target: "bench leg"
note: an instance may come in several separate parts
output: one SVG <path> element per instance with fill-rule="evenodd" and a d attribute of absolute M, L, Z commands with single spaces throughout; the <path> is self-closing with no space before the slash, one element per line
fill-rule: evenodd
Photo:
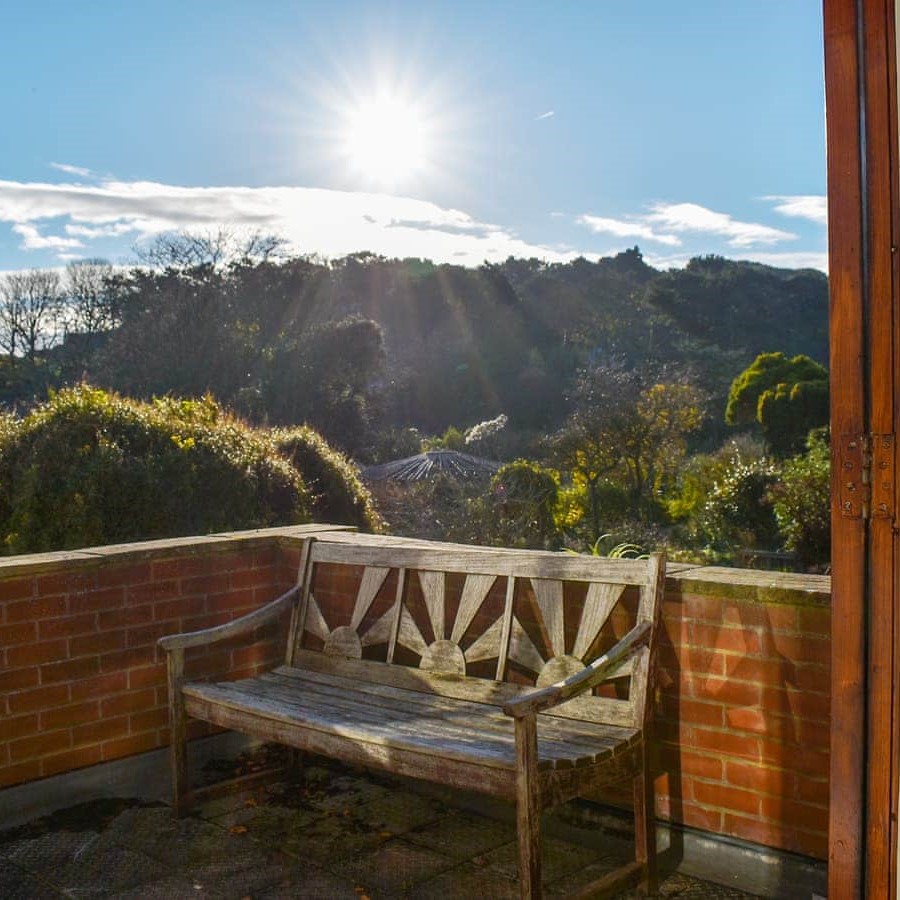
<path fill-rule="evenodd" d="M 170 765 L 172 781 L 172 804 L 174 817 L 181 817 L 187 810 L 189 792 L 187 766 L 187 717 L 185 712 L 183 695 L 181 691 L 184 671 L 184 654 L 182 648 L 168 651 L 167 662 L 170 717 Z"/>
<path fill-rule="evenodd" d="M 520 895 L 523 900 L 538 900 L 541 896 L 541 850 L 539 781 L 537 775 L 537 744 L 536 715 L 523 717 L 515 720 L 516 756 L 518 867 Z"/>
<path fill-rule="evenodd" d="M 655 811 L 655 790 L 648 744 L 645 738 L 641 752 L 641 771 L 633 780 L 633 792 L 635 823 L 635 861 L 642 866 L 642 875 L 638 890 L 638 896 L 655 897 L 658 891 L 657 878 Z"/>

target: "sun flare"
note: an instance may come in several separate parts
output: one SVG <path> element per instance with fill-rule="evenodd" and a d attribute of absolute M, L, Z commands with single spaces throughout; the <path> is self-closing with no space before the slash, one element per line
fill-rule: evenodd
<path fill-rule="evenodd" d="M 428 122 L 422 111 L 412 102 L 400 96 L 382 95 L 358 101 L 346 116 L 343 148 L 348 164 L 357 174 L 384 187 L 391 187 L 421 174 L 428 167 L 431 149 Z"/>

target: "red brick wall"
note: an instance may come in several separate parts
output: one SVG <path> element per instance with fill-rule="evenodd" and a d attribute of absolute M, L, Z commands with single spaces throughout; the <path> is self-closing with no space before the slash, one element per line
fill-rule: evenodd
<path fill-rule="evenodd" d="M 221 623 L 258 607 L 295 583 L 300 546 L 284 534 L 156 543 L 126 548 L 0 561 L 0 788 L 163 746 L 168 738 L 165 663 L 154 642 L 162 635 Z M 670 575 L 664 608 L 658 734 L 660 741 L 659 815 L 699 828 L 822 858 L 827 855 L 830 616 L 827 579 L 727 570 L 695 569 Z M 273 628 L 261 631 L 253 645 L 226 643 L 188 653 L 188 675 L 244 677 L 276 662 L 283 652 L 283 635 Z"/>
<path fill-rule="evenodd" d="M 155 542 L 155 548 L 115 554 L 61 554 L 29 564 L 0 565 L 0 788 L 164 746 L 168 739 L 165 659 L 155 642 L 162 635 L 215 625 L 244 614 L 287 589 L 296 579 L 297 550 L 282 550 L 272 538 L 179 546 L 176 542 Z M 272 628 L 261 631 L 251 646 L 226 643 L 191 653 L 187 670 L 197 676 L 229 673 L 240 678 L 271 664 L 284 652 L 284 637 Z"/>
<path fill-rule="evenodd" d="M 659 813 L 692 826 L 820 858 L 827 858 L 830 679 L 830 610 L 827 579 L 731 571 L 732 586 L 711 579 L 716 570 L 694 570 L 668 579 L 660 653 L 661 687 L 657 721 L 661 767 Z"/>

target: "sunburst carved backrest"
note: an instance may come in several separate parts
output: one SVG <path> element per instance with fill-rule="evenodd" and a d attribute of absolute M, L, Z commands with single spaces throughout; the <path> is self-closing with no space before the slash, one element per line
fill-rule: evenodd
<path fill-rule="evenodd" d="M 542 686 L 564 679 L 583 668 L 638 620 L 655 621 L 659 590 L 659 561 L 605 560 L 539 552 L 502 551 L 435 544 L 416 544 L 372 537 L 340 535 L 335 539 L 310 541 L 303 565 L 302 584 L 288 649 L 288 664 L 299 649 L 314 649 L 332 655 L 418 667 L 437 676 L 475 676 Z M 618 720 L 639 719 L 643 714 L 649 651 L 644 651 L 615 674 L 632 678 L 625 709 L 618 701 L 596 697 L 600 712 L 610 709 Z M 633 596 L 635 603 L 621 602 Z"/>

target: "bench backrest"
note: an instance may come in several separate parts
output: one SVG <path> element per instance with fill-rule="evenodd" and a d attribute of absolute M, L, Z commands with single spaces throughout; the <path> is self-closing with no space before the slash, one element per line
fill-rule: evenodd
<path fill-rule="evenodd" d="M 296 664 L 312 650 L 337 659 L 378 660 L 383 666 L 417 668 L 416 683 L 443 693 L 501 696 L 530 686 L 551 684 L 577 672 L 640 621 L 658 621 L 664 564 L 659 553 L 643 560 L 619 560 L 537 551 L 501 550 L 402 540 L 365 535 L 338 534 L 306 542 L 301 563 L 301 585 L 288 636 L 287 664 Z M 638 727 L 646 720 L 653 642 L 615 672 L 616 692 L 611 696 L 588 696 L 569 702 L 557 714 Z M 508 682 L 510 689 L 495 691 L 475 681 Z"/>

